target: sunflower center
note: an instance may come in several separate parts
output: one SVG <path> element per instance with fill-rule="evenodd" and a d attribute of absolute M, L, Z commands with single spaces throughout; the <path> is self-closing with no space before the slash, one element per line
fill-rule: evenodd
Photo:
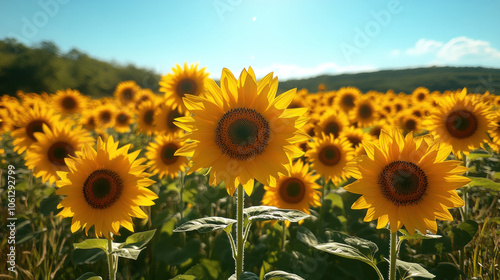
<path fill-rule="evenodd" d="M 153 109 L 148 109 L 144 114 L 144 123 L 149 126 L 151 126 L 153 125 L 154 117 L 154 113 L 155 113 Z"/>
<path fill-rule="evenodd" d="M 110 111 L 106 110 L 105 111 L 101 111 L 99 115 L 99 118 L 102 123 L 109 123 L 111 120 L 112 115 Z"/>
<path fill-rule="evenodd" d="M 341 158 L 341 154 L 340 151 L 337 147 L 330 145 L 322 148 L 319 153 L 319 159 L 324 165 L 328 166 L 332 166 L 337 165 Z"/>
<path fill-rule="evenodd" d="M 360 144 L 361 143 L 361 139 L 359 137 L 355 136 L 348 136 L 347 138 L 353 148 L 357 148 Z"/>
<path fill-rule="evenodd" d="M 423 101 L 425 99 L 426 95 L 427 94 L 421 93 L 420 92 L 417 96 L 417 98 L 419 101 Z"/>
<path fill-rule="evenodd" d="M 305 185 L 303 181 L 297 178 L 288 178 L 280 184 L 280 188 L 279 191 L 281 199 L 286 202 L 289 203 L 293 204 L 298 203 L 302 201 L 305 195 Z"/>
<path fill-rule="evenodd" d="M 88 118 L 86 122 L 86 127 L 87 125 L 90 130 L 94 129 L 96 125 L 95 120 L 96 119 L 92 116 Z"/>
<path fill-rule="evenodd" d="M 131 101 L 133 98 L 134 94 L 132 89 L 131 88 L 127 88 L 122 91 L 122 98 L 127 101 Z"/>
<path fill-rule="evenodd" d="M 341 101 L 343 105 L 349 108 L 354 107 L 354 96 L 350 94 L 343 96 L 342 101 Z"/>
<path fill-rule="evenodd" d="M 403 108 L 404 107 L 400 104 L 396 104 L 395 107 L 396 112 L 400 112 Z"/>
<path fill-rule="evenodd" d="M 167 127 L 172 131 L 174 131 L 180 129 L 174 124 L 174 120 L 177 118 L 183 116 L 177 111 L 179 110 L 173 109 L 167 116 Z"/>
<path fill-rule="evenodd" d="M 118 123 L 119 124 L 124 125 L 128 123 L 129 118 L 130 118 L 128 114 L 124 113 L 119 113 L 116 118 L 116 119 Z"/>
<path fill-rule="evenodd" d="M 197 90 L 197 82 L 190 78 L 184 78 L 177 83 L 176 91 L 177 93 L 180 97 L 184 97 L 185 94 L 195 94 Z"/>
<path fill-rule="evenodd" d="M 469 137 L 474 134 L 478 127 L 478 121 L 474 114 L 469 111 L 465 110 L 458 110 L 449 114 L 446 120 L 446 128 L 451 135 L 456 138 L 461 139 Z"/>
<path fill-rule="evenodd" d="M 120 197 L 122 193 L 123 189 L 123 182 L 119 175 L 115 172 L 111 170 L 107 169 L 100 169 L 96 170 L 90 174 L 84 183 L 83 190 L 84 197 L 86 201 L 92 208 L 99 209 L 104 209 L 112 206 Z"/>
<path fill-rule="evenodd" d="M 405 130 L 410 131 L 414 131 L 416 128 L 417 124 L 415 120 L 413 119 L 407 119 L 404 123 Z"/>
<path fill-rule="evenodd" d="M 43 126 L 44 124 L 50 127 L 47 123 L 41 120 L 33 120 L 35 121 L 31 121 L 26 127 L 26 132 L 28 137 L 34 141 L 37 142 L 37 140 L 34 135 L 35 132 L 42 132 L 43 134 Z"/>
<path fill-rule="evenodd" d="M 332 134 L 336 137 L 338 137 L 340 130 L 340 125 L 336 122 L 330 122 L 326 124 L 325 129 L 325 133 L 328 134 Z"/>
<path fill-rule="evenodd" d="M 245 160 L 250 159 L 258 155 L 263 153 L 270 139 L 270 128 L 266 119 L 260 114 L 253 109 L 245 108 L 234 108 L 224 114 L 218 123 L 216 130 L 216 143 L 223 153 L 234 159 L 241 160 Z"/>
<path fill-rule="evenodd" d="M 52 144 L 49 149 L 47 153 L 48 159 L 51 163 L 57 166 L 66 166 L 64 159 L 70 155 L 74 156 L 75 155 L 73 146 L 66 142 L 57 142 L 53 144 Z"/>
<path fill-rule="evenodd" d="M 163 163 L 167 165 L 170 165 L 174 163 L 178 160 L 178 156 L 174 156 L 174 154 L 177 150 L 179 147 L 174 143 L 169 143 L 165 145 L 164 145 L 161 150 L 161 158 Z"/>
<path fill-rule="evenodd" d="M 62 99 L 62 103 L 61 101 L 63 107 L 68 110 L 72 110 L 76 108 L 77 104 L 76 100 L 72 97 L 71 96 L 67 96 Z"/>
<path fill-rule="evenodd" d="M 397 206 L 402 206 L 417 203 L 420 201 L 425 194 L 428 184 L 427 177 L 423 170 L 420 167 L 413 163 L 404 161 L 395 161 L 385 166 L 379 176 L 379 183 L 383 195 Z"/>
<path fill-rule="evenodd" d="M 359 111 L 359 117 L 363 119 L 367 119 L 371 117 L 373 114 L 373 110 L 371 105 L 367 104 L 362 104 L 359 108 L 358 113 Z"/>

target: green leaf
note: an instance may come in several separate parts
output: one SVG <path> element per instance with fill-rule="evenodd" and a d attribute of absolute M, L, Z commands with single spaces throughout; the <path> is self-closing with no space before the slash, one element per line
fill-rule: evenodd
<path fill-rule="evenodd" d="M 95 263 L 99 261 L 106 256 L 105 252 L 104 251 L 100 249 L 95 248 L 93 249 L 77 249 L 73 251 L 72 258 L 74 263 L 78 265 L 83 264 L 91 264 Z"/>
<path fill-rule="evenodd" d="M 119 248 L 121 249 L 117 249 L 113 250 L 112 254 L 114 254 L 120 257 L 126 258 L 129 259 L 137 260 L 138 257 L 140 253 L 143 249 L 124 248 Z"/>
<path fill-rule="evenodd" d="M 180 232 L 191 231 L 196 230 L 203 233 L 206 232 L 217 231 L 215 230 L 223 229 L 237 222 L 235 219 L 232 219 L 220 217 L 207 217 L 205 218 L 196 219 L 185 223 L 175 229 L 174 232 Z"/>
<path fill-rule="evenodd" d="M 338 194 L 331 192 L 333 193 L 330 193 L 324 198 L 331 201 L 332 203 L 332 207 L 338 207 L 343 210 L 344 210 L 344 204 L 341 196 Z"/>
<path fill-rule="evenodd" d="M 306 244 L 312 247 L 319 245 L 319 242 L 313 233 L 308 229 L 300 226 L 297 232 L 296 238 Z"/>
<path fill-rule="evenodd" d="M 426 234 L 425 235 L 420 232 L 417 230 L 414 231 L 416 232 L 412 235 L 410 235 L 408 231 L 404 229 L 400 229 L 399 231 L 403 234 L 403 236 L 399 236 L 399 239 L 402 240 L 413 240 L 418 239 L 416 240 L 423 239 L 437 239 L 442 237 L 440 235 Z"/>
<path fill-rule="evenodd" d="M 270 206 L 252 206 L 244 210 L 245 215 L 247 215 L 249 220 L 252 221 L 278 220 L 281 221 L 286 220 L 292 222 L 297 222 L 304 219 L 308 218 L 310 215 L 300 211 L 291 209 L 280 209 L 276 207 Z"/>
<path fill-rule="evenodd" d="M 255 274 L 251 272 L 244 271 L 241 276 L 241 280 L 260 280 L 258 276 Z M 235 274 L 234 274 L 227 280 L 235 280 L 237 279 Z"/>
<path fill-rule="evenodd" d="M 324 233 L 332 239 L 327 241 L 341 242 L 347 244 L 354 247 L 366 256 L 372 260 L 378 250 L 378 246 L 374 242 L 358 237 L 349 235 L 345 233 L 338 231 L 328 231 Z"/>
<path fill-rule="evenodd" d="M 102 277 L 101 277 L 97 275 L 93 272 L 89 272 L 85 273 L 78 278 L 76 279 L 79 280 L 102 280 Z"/>
<path fill-rule="evenodd" d="M 264 280 L 272 280 L 272 279 L 276 280 L 281 279 L 300 280 L 304 280 L 303 278 L 295 274 L 289 273 L 284 271 L 276 270 L 277 271 L 272 271 L 264 275 Z"/>
<path fill-rule="evenodd" d="M 119 248 L 127 248 L 140 249 L 144 247 L 153 237 L 156 231 L 156 229 L 151 230 L 143 232 L 140 232 L 133 234 L 127 238 L 125 242 L 121 244 Z"/>
<path fill-rule="evenodd" d="M 490 189 L 496 191 L 500 191 L 500 183 L 492 181 L 492 180 L 486 178 L 476 177 L 467 177 L 473 180 L 469 183 L 470 187 L 481 187 Z"/>
<path fill-rule="evenodd" d="M 486 152 L 483 152 L 477 151 L 473 153 L 469 153 L 469 154 L 466 158 L 472 161 L 479 158 L 487 158 L 491 157 L 491 154 Z"/>
<path fill-rule="evenodd" d="M 459 250 L 463 248 L 472 240 L 478 229 L 478 225 L 477 222 L 471 220 L 467 220 L 467 221 L 461 223 L 456 227 L 452 228 L 452 238 L 453 250 Z"/>
<path fill-rule="evenodd" d="M 341 243 L 335 242 L 326 243 L 319 244 L 312 247 L 322 251 L 345 258 L 358 260 L 370 264 L 373 262 L 353 246 Z"/>
<path fill-rule="evenodd" d="M 177 277 L 170 279 L 173 280 L 197 280 L 196 276 L 188 275 L 180 275 L 176 276 Z"/>
<path fill-rule="evenodd" d="M 424 267 L 417 263 L 412 263 L 399 260 L 396 260 L 396 266 L 399 271 L 400 276 L 401 274 L 401 279 L 406 280 L 404 279 L 409 279 L 414 277 L 418 277 L 431 279 L 436 277 L 436 276 L 428 272 Z"/>
<path fill-rule="evenodd" d="M 109 242 L 105 239 L 88 239 L 84 241 L 79 243 L 75 243 L 74 246 L 75 249 L 92 249 L 97 248 L 102 250 L 105 252 L 107 252 L 107 242 Z"/>
<path fill-rule="evenodd" d="M 366 256 L 353 246 L 341 243 L 335 242 L 331 242 L 329 243 L 325 243 L 313 246 L 315 248 L 322 251 L 338 256 L 345 258 L 357 260 L 361 261 L 369 265 L 376 270 L 378 275 L 381 275 L 380 271 L 372 260 Z"/>

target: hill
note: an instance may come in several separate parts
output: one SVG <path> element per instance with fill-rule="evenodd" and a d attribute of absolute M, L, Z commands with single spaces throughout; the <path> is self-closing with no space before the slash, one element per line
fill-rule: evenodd
<path fill-rule="evenodd" d="M 482 93 L 488 90 L 493 94 L 500 94 L 500 69 L 477 67 L 432 67 L 428 68 L 403 69 L 399 70 L 386 70 L 375 72 L 351 74 L 331 75 L 324 75 L 308 79 L 292 80 L 280 82 L 280 89 L 283 90 L 294 88 L 300 89 L 304 88 L 311 92 L 316 92 L 319 84 L 321 83 L 325 85 L 326 90 L 335 90 L 345 86 L 353 86 L 358 88 L 363 92 L 373 90 L 384 92 L 391 89 L 397 92 L 403 92 L 409 94 L 416 88 L 422 86 L 427 88 L 432 91 L 436 90 L 440 91 L 461 89 L 467 87 L 470 92 Z"/>
<path fill-rule="evenodd" d="M 52 93 L 61 89 L 71 88 L 93 97 L 108 96 L 112 95 L 117 84 L 122 81 L 129 80 L 134 80 L 142 87 L 157 91 L 160 75 L 151 70 L 137 67 L 133 65 L 122 65 L 115 63 L 106 62 L 93 58 L 77 49 L 73 49 L 63 54 L 53 42 L 44 42 L 32 47 L 25 46 L 14 39 L 7 39 L 0 42 L 0 95 L 5 94 L 14 95 L 18 89 L 27 92 L 47 92 Z M 292 88 L 300 89 L 304 88 L 311 92 L 317 92 L 318 84 L 323 83 L 327 90 L 335 90 L 345 86 L 355 86 L 363 92 L 373 90 L 384 92 L 391 89 L 397 92 L 411 93 L 417 87 L 424 86 L 431 90 L 443 91 L 460 89 L 466 87 L 472 92 L 482 93 L 487 90 L 494 94 L 500 94 L 500 69 L 476 67 L 432 67 L 410 69 L 388 70 L 366 73 L 331 75 L 323 75 L 306 79 L 280 81 L 279 88 L 280 93 Z"/>
<path fill-rule="evenodd" d="M 136 67 L 132 65 L 121 65 L 114 63 L 104 62 L 93 58 L 75 48 L 63 54 L 53 42 L 43 42 L 34 47 L 28 47 L 12 39 L 0 40 L 0 95 L 4 94 L 13 95 L 19 90 L 38 93 L 43 92 L 53 93 L 57 90 L 69 88 L 77 89 L 84 94 L 95 97 L 112 95 L 117 84 L 122 81 L 133 80 L 143 88 L 157 89 L 160 76 L 151 70 Z"/>

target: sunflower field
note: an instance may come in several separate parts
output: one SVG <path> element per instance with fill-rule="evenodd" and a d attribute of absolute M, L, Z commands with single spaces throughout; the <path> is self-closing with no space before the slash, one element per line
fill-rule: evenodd
<path fill-rule="evenodd" d="M 141 88 L 135 81 L 123 81 L 116 86 L 113 97 L 91 98 L 75 89 L 62 89 L 52 93 L 29 93 L 18 91 L 16 96 L 0 96 L 0 140 L 1 254 L 0 279 L 174 279 L 179 280 L 262 279 L 500 279 L 500 96 L 463 89 L 440 92 L 418 87 L 411 93 L 367 91 L 348 86 L 332 91 L 319 84 L 317 92 L 291 89 L 278 95 L 278 78 L 271 73 L 258 80 L 252 68 L 244 69 L 238 77 L 225 68 L 217 82 L 209 78 L 205 68 L 186 64 L 176 66 L 159 81 L 159 92 Z"/>

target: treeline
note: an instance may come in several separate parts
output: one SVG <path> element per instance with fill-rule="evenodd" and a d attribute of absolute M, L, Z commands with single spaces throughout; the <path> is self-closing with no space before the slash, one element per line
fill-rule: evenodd
<path fill-rule="evenodd" d="M 105 62 L 92 58 L 75 48 L 64 54 L 53 42 L 43 42 L 33 47 L 26 46 L 14 39 L 0 40 L 0 94 L 15 95 L 17 90 L 39 93 L 43 92 L 54 93 L 58 90 L 69 88 L 76 89 L 84 94 L 96 97 L 112 95 L 117 84 L 122 81 L 129 80 L 134 80 L 143 88 L 157 89 L 160 76 L 151 70 L 136 67 L 132 65 L 120 65 L 113 63 Z"/>
<path fill-rule="evenodd" d="M 93 97 L 108 96 L 112 95 L 117 84 L 122 81 L 133 80 L 142 87 L 157 91 L 160 75 L 151 70 L 136 67 L 132 65 L 121 65 L 97 60 L 76 49 L 63 54 L 53 42 L 43 42 L 30 48 L 13 39 L 0 40 L 0 95 L 6 94 L 13 95 L 19 90 L 38 93 L 45 92 L 52 93 L 61 89 L 71 88 Z M 434 91 L 456 90 L 466 87 L 472 92 L 483 93 L 487 90 L 493 94 L 500 94 L 500 69 L 477 67 L 432 67 L 398 70 L 389 70 L 367 73 L 332 75 L 324 75 L 306 79 L 280 81 L 279 90 L 281 92 L 294 88 L 300 89 L 304 88 L 311 92 L 317 92 L 319 84 L 324 84 L 327 90 L 335 90 L 347 86 L 354 86 L 365 92 L 372 90 L 383 92 L 390 90 L 397 92 L 411 93 L 415 88 L 422 86 Z"/>
<path fill-rule="evenodd" d="M 324 75 L 308 79 L 292 80 L 280 82 L 280 88 L 284 90 L 296 87 L 299 89 L 304 88 L 311 92 L 317 92 L 319 84 L 324 83 L 326 90 L 336 90 L 341 87 L 352 86 L 359 88 L 363 93 L 372 90 L 383 92 L 391 90 L 397 93 L 402 92 L 409 94 L 417 87 L 425 87 L 432 91 L 436 90 L 442 92 L 446 90 L 455 90 L 467 87 L 470 92 L 483 93 L 487 90 L 492 94 L 500 95 L 500 69 L 477 67 L 430 67 L 428 68 L 422 68 L 395 70 L 385 70 L 376 72 L 352 74 L 333 75 Z"/>

